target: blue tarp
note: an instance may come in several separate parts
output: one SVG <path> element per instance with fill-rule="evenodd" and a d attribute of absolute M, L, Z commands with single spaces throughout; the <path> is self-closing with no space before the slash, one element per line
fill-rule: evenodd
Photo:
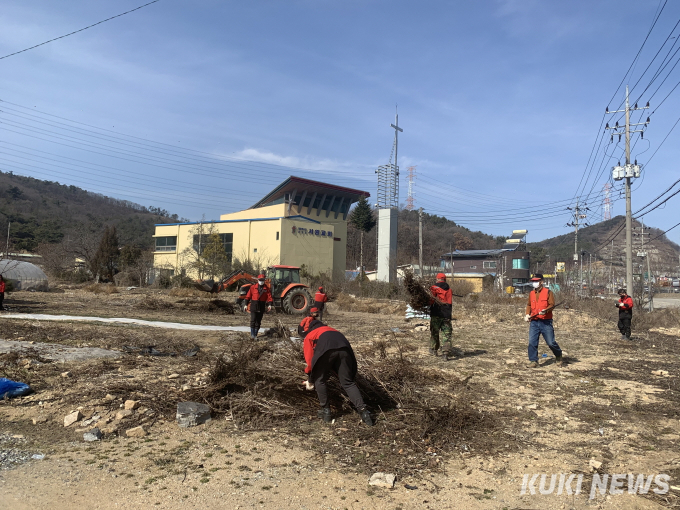
<path fill-rule="evenodd" d="M 4 378 L 0 378 L 0 399 L 16 397 L 26 395 L 32 391 L 29 385 L 20 382 L 16 382 L 9 379 Z"/>

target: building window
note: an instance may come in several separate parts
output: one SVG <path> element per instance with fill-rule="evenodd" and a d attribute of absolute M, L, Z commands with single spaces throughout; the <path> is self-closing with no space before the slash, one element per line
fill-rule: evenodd
<path fill-rule="evenodd" d="M 524 278 L 513 278 L 512 281 L 512 285 L 515 286 L 519 284 L 524 284 L 528 282 L 528 279 Z"/>
<path fill-rule="evenodd" d="M 193 248 L 199 255 L 203 253 L 203 251 L 209 242 L 210 234 L 195 234 L 193 237 Z M 221 233 L 223 234 L 218 234 L 221 240 L 229 261 L 230 263 L 232 259 L 233 243 L 233 233 Z"/>
<path fill-rule="evenodd" d="M 529 266 L 530 262 L 528 259 L 513 259 L 512 264 L 512 269 L 518 269 L 529 270 Z"/>
<path fill-rule="evenodd" d="M 277 230 L 276 235 L 276 239 L 278 242 L 279 238 L 279 233 Z"/>
<path fill-rule="evenodd" d="M 176 251 L 177 245 L 177 236 L 166 236 L 162 237 L 155 237 L 155 251 Z"/>
<path fill-rule="evenodd" d="M 473 265 L 469 266 L 469 269 L 476 269 L 477 267 L 476 265 Z"/>
<path fill-rule="evenodd" d="M 257 248 L 254 248 L 253 251 L 255 253 L 257 253 Z"/>
<path fill-rule="evenodd" d="M 483 268 L 486 269 L 494 269 L 498 266 L 496 266 L 496 261 L 484 261 L 483 264 Z"/>

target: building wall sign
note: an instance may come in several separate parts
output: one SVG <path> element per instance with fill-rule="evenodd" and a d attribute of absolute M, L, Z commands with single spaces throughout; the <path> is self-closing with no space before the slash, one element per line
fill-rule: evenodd
<path fill-rule="evenodd" d="M 292 233 L 300 235 L 311 235 L 321 237 L 325 237 L 333 240 L 333 232 L 324 230 L 314 229 L 308 229 L 308 228 L 292 226 Z"/>

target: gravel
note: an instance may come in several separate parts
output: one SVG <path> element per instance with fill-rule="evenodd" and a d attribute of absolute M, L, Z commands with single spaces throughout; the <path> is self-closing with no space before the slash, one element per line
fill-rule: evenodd
<path fill-rule="evenodd" d="M 44 455 L 22 449 L 26 442 L 25 438 L 18 438 L 8 434 L 0 434 L 0 470 L 11 469 L 32 459 L 43 459 Z"/>

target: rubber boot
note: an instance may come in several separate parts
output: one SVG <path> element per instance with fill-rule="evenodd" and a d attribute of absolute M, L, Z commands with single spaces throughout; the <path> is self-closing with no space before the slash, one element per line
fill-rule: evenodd
<path fill-rule="evenodd" d="M 330 423 L 332 422 L 332 418 L 331 411 L 330 407 L 323 407 L 317 412 L 317 416 L 322 419 L 326 423 Z"/>
<path fill-rule="evenodd" d="M 365 424 L 369 426 L 373 426 L 374 423 L 372 418 L 368 409 L 365 408 L 359 412 L 362 420 Z"/>
<path fill-rule="evenodd" d="M 255 339 L 257 335 L 257 331 L 256 328 L 250 328 L 250 331 L 251 339 Z"/>

